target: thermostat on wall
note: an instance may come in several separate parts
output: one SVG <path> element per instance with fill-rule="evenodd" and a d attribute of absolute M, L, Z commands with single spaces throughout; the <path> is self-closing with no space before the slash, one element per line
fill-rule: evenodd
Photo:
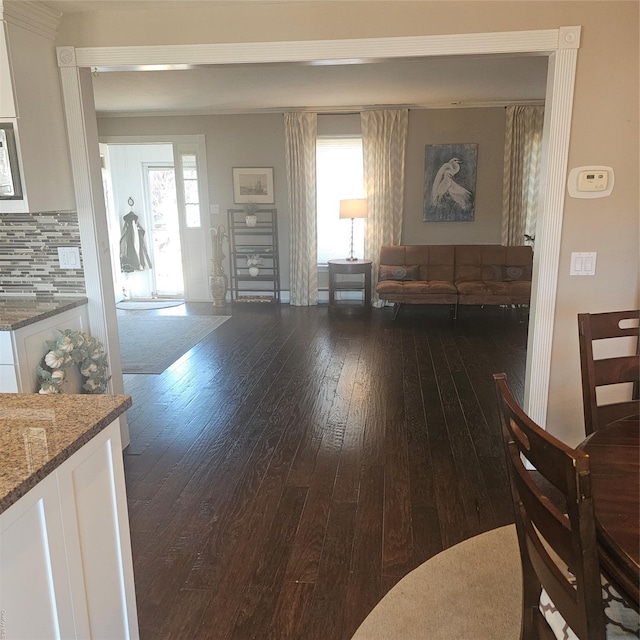
<path fill-rule="evenodd" d="M 588 166 L 573 168 L 569 174 L 568 185 L 569 195 L 574 198 L 600 198 L 610 195 L 613 189 L 614 181 L 614 173 L 612 167 L 602 166 Z"/>

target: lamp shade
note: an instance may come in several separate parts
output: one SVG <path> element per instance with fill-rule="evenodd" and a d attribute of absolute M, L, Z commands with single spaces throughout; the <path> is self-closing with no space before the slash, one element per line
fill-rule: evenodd
<path fill-rule="evenodd" d="M 360 199 L 354 199 L 340 200 L 340 204 L 339 219 L 367 218 L 367 198 L 362 198 Z"/>

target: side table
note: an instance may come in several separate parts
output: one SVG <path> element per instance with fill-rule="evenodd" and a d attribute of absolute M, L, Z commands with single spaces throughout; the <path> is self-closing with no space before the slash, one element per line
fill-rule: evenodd
<path fill-rule="evenodd" d="M 363 313 L 369 313 L 371 308 L 372 260 L 361 259 L 353 261 L 344 259 L 328 260 L 329 274 L 329 311 L 353 315 Z M 357 291 L 362 292 L 362 298 L 358 300 L 336 298 L 336 292 Z M 340 278 L 336 276 L 356 276 L 353 278 Z"/>

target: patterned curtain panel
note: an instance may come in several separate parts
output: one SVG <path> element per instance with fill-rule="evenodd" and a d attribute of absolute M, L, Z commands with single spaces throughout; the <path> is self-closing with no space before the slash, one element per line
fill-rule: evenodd
<path fill-rule="evenodd" d="M 361 126 L 363 142 L 364 178 L 368 204 L 368 216 L 366 221 L 365 242 L 365 256 L 373 261 L 373 287 L 377 281 L 380 249 L 383 244 L 400 244 L 401 240 L 404 186 L 405 156 L 408 122 L 408 110 L 394 110 L 366 111 L 361 113 Z M 372 295 L 373 305 L 377 307 L 383 306 L 374 291 Z"/>
<path fill-rule="evenodd" d="M 538 198 L 544 112 L 544 106 L 508 106 L 507 110 L 505 140 L 505 150 L 503 196 L 502 244 L 506 246 L 525 245 L 525 235 L 533 237 L 535 233 Z"/>
<path fill-rule="evenodd" d="M 316 157 L 317 113 L 284 113 L 289 206 L 291 214 L 290 229 L 290 305 L 305 306 L 316 305 L 318 300 L 317 281 L 316 189 Z"/>

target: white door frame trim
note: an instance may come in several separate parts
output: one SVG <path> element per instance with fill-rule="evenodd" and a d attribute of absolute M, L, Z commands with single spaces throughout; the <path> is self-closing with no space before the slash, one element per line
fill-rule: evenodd
<path fill-rule="evenodd" d="M 549 70 L 546 95 L 545 129 L 546 149 L 541 170 L 542 185 L 536 243 L 527 366 L 525 410 L 535 421 L 544 426 L 546 422 L 564 199 L 577 55 L 580 44 L 580 26 L 559 29 L 405 37 L 307 41 L 158 46 L 57 48 L 74 179 L 89 302 L 89 321 L 92 332 L 104 341 L 111 355 L 118 350 L 117 329 L 115 335 L 109 326 L 115 317 L 115 303 L 109 291 L 111 278 L 109 251 L 103 248 L 98 230 L 107 225 L 102 199 L 98 157 L 98 144 L 91 84 L 81 80 L 92 70 L 139 70 L 153 68 L 182 68 L 208 64 L 226 64 L 341 60 L 358 59 L 363 61 L 390 58 L 459 55 L 528 54 L 549 56 Z M 121 373 L 113 367 L 112 374 L 121 378 Z"/>

